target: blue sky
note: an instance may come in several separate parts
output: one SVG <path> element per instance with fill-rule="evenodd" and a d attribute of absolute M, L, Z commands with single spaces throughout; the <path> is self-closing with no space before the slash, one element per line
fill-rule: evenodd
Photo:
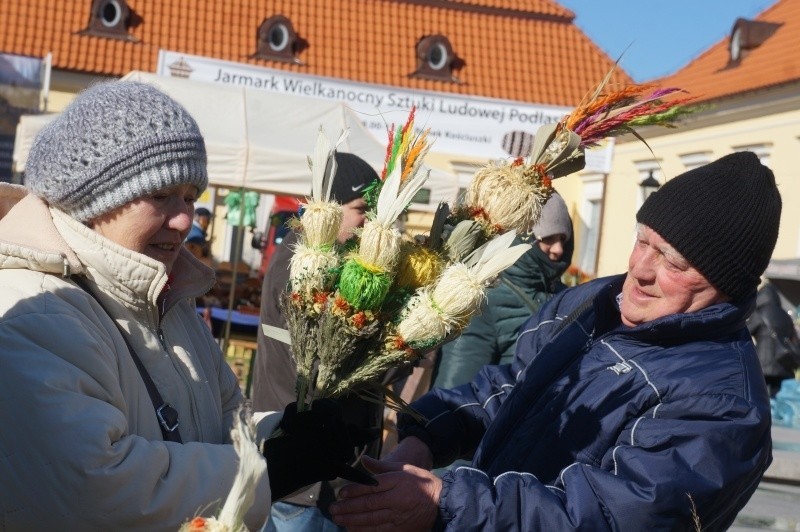
<path fill-rule="evenodd" d="M 574 23 L 614 60 L 625 50 L 621 65 L 638 83 L 673 73 L 687 64 L 718 41 L 728 36 L 737 18 L 753 18 L 776 2 L 776 0 L 555 0 L 577 14 Z"/>

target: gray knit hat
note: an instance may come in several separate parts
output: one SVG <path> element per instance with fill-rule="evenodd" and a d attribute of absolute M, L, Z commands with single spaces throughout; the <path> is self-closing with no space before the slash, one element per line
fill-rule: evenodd
<path fill-rule="evenodd" d="M 554 192 L 543 206 L 540 219 L 534 227 L 532 231 L 536 238 L 542 239 L 548 237 L 558 234 L 562 234 L 566 236 L 566 240 L 572 239 L 572 223 L 567 206 L 562 197 L 558 193 Z"/>
<path fill-rule="evenodd" d="M 34 140 L 26 165 L 25 184 L 31 192 L 80 221 L 85 222 L 136 199 L 165 187 L 181 184 L 193 184 L 202 192 L 207 186 L 206 150 L 203 138 L 195 121 L 181 105 L 152 86 L 137 82 L 116 81 L 97 84 L 79 94 L 63 113 L 40 132 Z"/>

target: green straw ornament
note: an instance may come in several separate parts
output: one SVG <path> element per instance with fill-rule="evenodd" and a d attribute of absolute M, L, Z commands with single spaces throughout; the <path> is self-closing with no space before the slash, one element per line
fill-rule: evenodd
<path fill-rule="evenodd" d="M 339 292 L 345 300 L 358 310 L 376 310 L 380 308 L 386 297 L 392 284 L 393 276 L 388 272 L 377 267 L 363 263 L 359 258 L 353 258 L 345 262 L 339 281 Z"/>
<path fill-rule="evenodd" d="M 427 152 L 428 148 L 424 132 L 416 137 L 413 133 L 413 121 L 410 121 L 403 129 L 403 136 L 395 138 L 401 145 L 399 158 L 394 152 L 394 163 L 380 191 L 374 217 L 366 222 L 360 234 L 358 249 L 345 263 L 340 276 L 338 288 L 341 295 L 348 303 L 360 310 L 378 310 L 386 299 L 397 269 L 401 251 L 402 235 L 394 226 L 397 219 L 427 180 L 430 172 L 421 170 L 419 163 Z M 414 151 L 413 159 L 404 157 L 403 147 Z"/>

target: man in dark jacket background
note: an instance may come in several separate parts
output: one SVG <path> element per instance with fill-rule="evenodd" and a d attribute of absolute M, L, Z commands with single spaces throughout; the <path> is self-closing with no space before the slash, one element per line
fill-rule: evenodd
<path fill-rule="evenodd" d="M 726 530 L 756 488 L 771 460 L 770 411 L 768 395 L 745 320 L 754 309 L 756 289 L 778 239 L 781 201 L 773 174 L 750 151 L 732 154 L 674 178 L 649 197 L 637 214 L 638 230 L 627 274 L 596 280 L 558 294 L 523 326 L 512 365 L 484 367 L 471 383 L 450 390 L 434 389 L 412 405 L 423 417 L 400 416 L 400 443 L 386 461 L 364 460 L 378 474 L 379 486 L 346 485 L 331 510 L 335 522 L 352 530 L 573 530 L 694 530 Z M 427 471 L 459 457 L 472 457 L 471 467 L 460 467 L 439 478 Z"/>
<path fill-rule="evenodd" d="M 756 350 L 770 395 L 774 396 L 780 389 L 782 380 L 793 378 L 795 372 L 800 366 L 800 342 L 792 319 L 782 306 L 779 293 L 776 287 L 770 283 L 765 283 L 758 292 L 756 302 L 756 309 L 747 321 L 748 329 L 753 337 L 756 345 Z"/>
<path fill-rule="evenodd" d="M 296 365 L 289 345 L 259 333 L 254 368 L 252 403 L 255 411 L 282 411 L 286 405 L 296 400 Z M 344 244 L 353 236 L 353 230 L 363 226 L 367 207 L 363 197 L 366 187 L 379 178 L 376 172 L 366 161 L 351 153 L 336 152 L 337 167 L 331 190 L 331 197 L 343 206 L 343 218 L 338 239 L 339 244 Z M 273 505 L 270 518 L 265 527 L 265 531 L 334 530 L 338 529 L 325 515 L 326 508 L 334 498 L 334 484 L 322 481 Z M 263 281 L 260 313 L 261 323 L 286 330 L 286 322 L 280 310 L 279 302 L 289 280 L 289 265 L 297 240 L 295 232 L 289 232 L 274 253 Z M 338 401 L 345 422 L 363 428 L 381 428 L 383 411 L 382 406 L 355 398 L 345 398 Z M 376 439 L 366 450 L 367 456 L 379 456 L 381 440 Z"/>

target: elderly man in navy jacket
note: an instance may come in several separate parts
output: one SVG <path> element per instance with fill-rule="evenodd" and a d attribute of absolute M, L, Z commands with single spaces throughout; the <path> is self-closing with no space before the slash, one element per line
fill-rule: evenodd
<path fill-rule="evenodd" d="M 726 529 L 753 493 L 771 460 L 770 407 L 764 380 L 745 321 L 754 308 L 757 285 L 775 247 L 782 204 L 773 174 L 750 152 L 732 154 L 674 178 L 649 197 L 637 214 L 637 235 L 627 274 L 596 280 L 559 294 L 522 327 L 513 364 L 484 367 L 472 383 L 450 390 L 434 389 L 412 405 L 425 419 L 403 416 L 399 425 L 401 442 L 386 462 L 364 461 L 378 476 L 379 486 L 347 485 L 331 510 L 335 521 L 351 530 L 585 530 Z M 472 457 L 471 467 L 460 467 L 439 478 L 427 471 L 461 457 Z"/>

